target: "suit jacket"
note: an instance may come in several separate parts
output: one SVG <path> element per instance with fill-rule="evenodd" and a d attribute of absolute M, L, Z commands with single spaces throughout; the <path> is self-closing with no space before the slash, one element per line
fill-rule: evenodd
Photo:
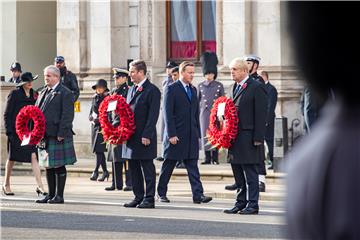
<path fill-rule="evenodd" d="M 228 152 L 228 157 L 231 163 L 240 164 L 258 164 L 261 158 L 259 147 L 255 147 L 253 143 L 256 141 L 263 142 L 265 134 L 265 127 L 267 104 L 267 94 L 263 84 L 257 81 L 250 76 L 246 82 L 247 84 L 246 88 L 242 88 L 235 96 L 233 94 L 236 84 L 233 85 L 230 95 L 237 109 L 239 121 L 238 128 L 238 134 L 234 142 Z"/>
<path fill-rule="evenodd" d="M 192 97 L 191 101 L 190 101 L 180 79 L 173 84 L 168 86 L 165 92 L 164 102 L 165 114 L 165 135 L 163 143 L 164 147 L 164 158 L 173 160 L 194 159 L 198 159 L 199 155 L 199 142 L 200 134 L 199 111 L 199 101 L 198 103 L 196 88 L 191 85 Z M 180 139 L 177 144 L 173 145 L 169 142 L 169 138 L 173 137 L 176 136 Z"/>
<path fill-rule="evenodd" d="M 159 89 L 148 80 L 146 80 L 142 86 L 142 90 L 137 90 L 133 97 L 131 96 L 134 86 L 131 87 L 128 92 L 127 101 L 134 113 L 136 129 L 135 132 L 125 144 L 123 144 L 122 153 L 122 157 L 126 159 L 130 159 L 147 160 L 153 159 L 157 157 L 157 138 L 156 125 L 159 115 L 161 94 Z M 143 138 L 150 139 L 150 145 L 147 146 L 143 145 L 141 139 Z"/>
<path fill-rule="evenodd" d="M 49 137 L 72 137 L 73 133 L 72 128 L 72 124 L 74 117 L 74 97 L 71 91 L 60 83 L 51 93 L 49 93 L 45 98 L 45 95 L 47 88 L 44 88 L 40 93 L 35 105 L 39 107 L 45 115 L 46 123 L 46 131 L 45 135 Z M 43 101 L 41 106 L 38 105 Z"/>

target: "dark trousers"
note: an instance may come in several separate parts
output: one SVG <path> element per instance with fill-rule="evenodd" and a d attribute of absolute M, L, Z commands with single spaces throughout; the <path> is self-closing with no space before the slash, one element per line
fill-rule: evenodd
<path fill-rule="evenodd" d="M 273 160 L 274 142 L 274 119 L 271 120 L 269 124 L 266 128 L 265 140 L 268 147 L 269 157 L 270 160 L 273 164 Z"/>
<path fill-rule="evenodd" d="M 218 149 L 213 149 L 215 150 L 205 151 L 204 150 L 205 154 L 205 162 L 207 163 L 211 163 L 218 162 Z"/>
<path fill-rule="evenodd" d="M 132 185 L 131 177 L 130 172 L 127 161 L 124 162 L 113 162 L 112 165 L 112 185 L 116 187 L 118 189 L 122 189 L 123 187 L 123 169 L 125 172 L 125 185 L 131 187 Z"/>
<path fill-rule="evenodd" d="M 236 184 L 241 189 L 238 189 L 235 206 L 241 207 L 242 208 L 246 207 L 259 208 L 258 204 L 259 196 L 259 189 L 258 166 L 255 164 L 231 164 L 232 169 Z"/>
<path fill-rule="evenodd" d="M 274 147 L 274 138 L 270 139 L 265 139 L 266 143 L 268 147 L 268 152 L 270 161 L 273 163 Z"/>
<path fill-rule="evenodd" d="M 107 171 L 106 160 L 104 152 L 96 152 L 96 166 L 94 172 L 98 172 L 99 167 L 101 166 L 104 173 L 105 172 Z"/>
<path fill-rule="evenodd" d="M 258 149 L 259 152 L 258 155 L 260 159 L 260 162 L 258 166 L 258 171 L 260 175 L 266 175 L 265 158 L 265 149 L 264 144 L 263 144 L 259 146 Z"/>
<path fill-rule="evenodd" d="M 135 200 L 139 202 L 144 201 L 150 202 L 154 202 L 155 193 L 156 177 L 156 173 L 155 166 L 152 160 L 142 160 L 131 159 L 129 162 L 130 173 L 132 181 L 133 192 L 135 196 Z M 145 178 L 146 189 L 145 190 L 144 183 Z"/>
<path fill-rule="evenodd" d="M 187 170 L 188 176 L 190 182 L 193 198 L 193 200 L 199 200 L 203 195 L 203 187 L 200 179 L 200 175 L 198 167 L 198 160 L 196 159 L 187 159 L 183 161 Z M 159 178 L 157 190 L 159 196 L 166 196 L 168 188 L 167 186 L 169 182 L 177 161 L 175 160 L 165 159 L 162 165 Z"/>

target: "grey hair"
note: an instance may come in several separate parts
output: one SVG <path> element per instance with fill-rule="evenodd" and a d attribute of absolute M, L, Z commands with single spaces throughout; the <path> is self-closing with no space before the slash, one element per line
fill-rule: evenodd
<path fill-rule="evenodd" d="M 60 71 L 57 67 L 53 65 L 50 65 L 44 68 L 44 72 L 47 71 L 48 71 L 57 76 L 60 78 Z"/>

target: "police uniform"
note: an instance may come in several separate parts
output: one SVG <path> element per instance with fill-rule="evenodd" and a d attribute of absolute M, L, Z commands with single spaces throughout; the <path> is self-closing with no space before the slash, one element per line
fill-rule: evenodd
<path fill-rule="evenodd" d="M 108 161 L 112 162 L 112 185 L 104 190 L 111 191 L 116 189 L 125 191 L 132 190 L 132 186 L 131 177 L 128 165 L 128 161 L 122 157 L 122 145 L 109 144 Z M 123 83 L 123 84 L 112 89 L 111 95 L 115 94 L 123 96 L 126 99 L 129 87 L 128 88 L 127 82 Z M 114 72 L 113 78 L 124 77 L 128 77 L 129 72 L 127 70 L 118 68 L 113 68 L 113 74 Z M 109 115 L 109 119 L 113 126 L 119 126 L 120 118 L 113 111 Z M 123 189 L 123 169 L 125 169 L 125 182 L 126 186 Z"/>
<path fill-rule="evenodd" d="M 20 73 L 22 72 L 20 63 L 16 62 L 15 62 L 11 65 L 10 70 L 11 71 L 19 71 Z M 19 77 L 15 78 L 11 77 L 8 81 L 8 82 L 13 83 L 19 84 L 21 81 L 20 75 Z"/>
<path fill-rule="evenodd" d="M 210 114 L 214 101 L 218 98 L 225 95 L 224 90 L 223 84 L 215 80 L 217 76 L 217 64 L 218 62 L 216 54 L 211 52 L 205 52 L 201 57 L 200 62 L 201 60 L 202 66 L 203 74 L 213 73 L 215 75 L 213 81 L 205 80 L 198 85 L 198 96 L 200 111 L 201 144 L 202 148 L 205 152 L 205 161 L 201 164 L 209 164 L 211 163 L 218 164 L 218 150 L 211 145 L 207 140 L 206 136 L 209 125 L 210 119 Z"/>
<path fill-rule="evenodd" d="M 265 161 L 265 149 L 263 144 L 261 145 L 260 146 L 260 152 L 259 157 L 261 158 L 259 162 L 260 162 L 259 167 L 259 184 L 260 192 L 265 192 L 265 178 L 266 174 Z M 244 58 L 245 61 L 250 61 L 258 64 L 259 65 L 261 59 L 257 56 L 252 54 L 253 55 L 246 55 Z M 255 72 L 254 73 L 250 75 L 256 81 L 263 84 L 265 89 L 265 82 L 263 78 Z M 249 71 L 249 73 L 251 73 L 253 69 L 254 65 Z"/>

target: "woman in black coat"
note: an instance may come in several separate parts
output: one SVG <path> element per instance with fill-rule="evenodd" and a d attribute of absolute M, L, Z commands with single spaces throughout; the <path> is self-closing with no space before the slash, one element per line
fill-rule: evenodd
<path fill-rule="evenodd" d="M 130 171 L 128 167 L 128 163 L 126 159 L 122 158 L 122 145 L 118 145 L 110 144 L 109 149 L 108 157 L 108 161 L 112 161 L 112 186 L 104 188 L 107 191 L 112 191 L 116 189 L 118 190 L 131 191 L 132 189 L 132 183 L 130 173 Z M 115 94 L 120 95 L 126 98 L 128 91 L 128 87 L 127 83 L 128 77 L 128 71 L 123 69 L 114 68 L 114 77 L 116 84 L 116 88 L 112 89 L 111 94 Z M 112 112 L 109 117 L 111 122 L 114 127 L 117 127 L 120 123 L 120 118 Z M 123 189 L 123 170 L 125 168 L 125 186 Z"/>
<path fill-rule="evenodd" d="M 104 79 L 100 79 L 92 88 L 97 91 L 92 100 L 92 105 L 90 110 L 89 119 L 91 123 L 92 150 L 96 155 L 96 166 L 90 178 L 90 180 L 94 181 L 98 180 L 99 181 L 103 181 L 109 178 L 109 173 L 107 169 L 105 156 L 104 152 L 107 151 L 105 142 L 104 141 L 99 120 L 99 112 L 98 110 L 101 103 L 108 94 L 109 89 L 107 87 L 107 83 Z M 102 177 L 98 178 L 99 175 L 98 170 L 101 165 L 103 172 Z"/>
<path fill-rule="evenodd" d="M 24 106 L 30 105 L 34 105 L 37 98 L 37 93 L 32 88 L 32 81 L 38 77 L 36 75 L 34 78 L 30 72 L 26 72 L 21 75 L 19 84 L 17 84 L 17 88 L 9 93 L 4 114 L 4 118 L 6 133 L 8 138 L 7 147 L 9 156 L 5 168 L 5 178 L 2 190 L 5 195 L 14 195 L 10 187 L 10 178 L 12 171 L 15 162 L 31 163 L 32 167 L 38 187 L 35 189 L 38 194 L 46 195 L 41 178 L 41 173 L 37 158 L 37 148 L 33 145 L 29 145 L 21 146 L 21 142 L 16 133 L 15 125 L 16 117 L 17 115 Z"/>

